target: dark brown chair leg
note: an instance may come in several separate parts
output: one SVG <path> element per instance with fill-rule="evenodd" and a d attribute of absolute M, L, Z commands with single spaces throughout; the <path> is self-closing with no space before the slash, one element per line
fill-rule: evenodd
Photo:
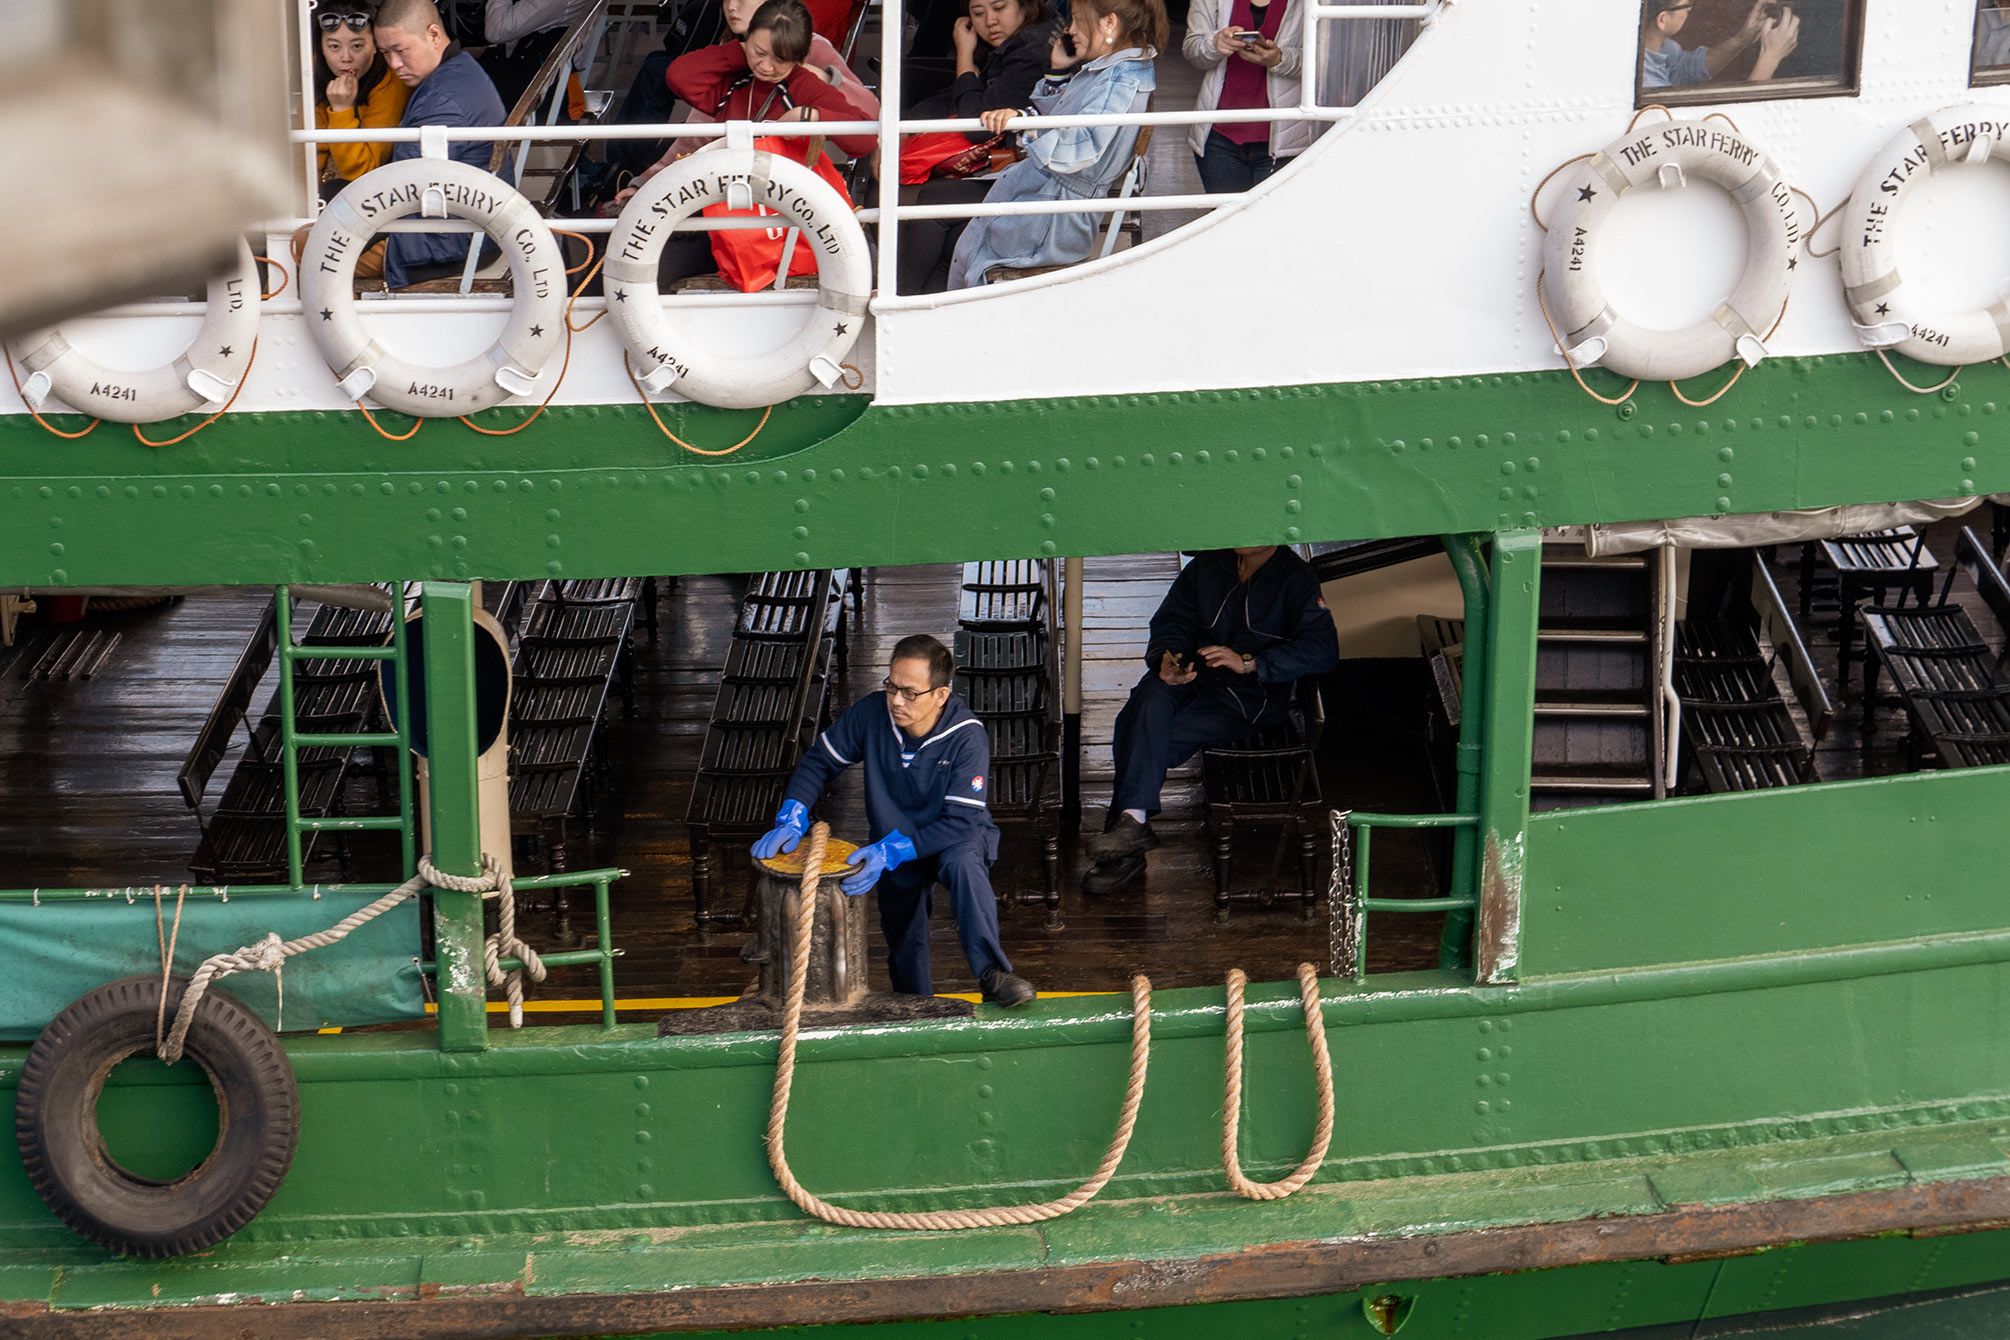
<path fill-rule="evenodd" d="M 1227 922 L 1230 909 L 1230 875 L 1233 846 L 1233 819 L 1226 806 L 1212 818 L 1211 825 L 1213 832 L 1213 860 L 1216 890 L 1214 900 L 1216 921 Z"/>
<path fill-rule="evenodd" d="M 694 919 L 701 928 L 712 921 L 711 900 L 711 857 L 708 831 L 695 826 L 690 829 L 689 839 L 691 866 L 691 885 L 695 910 Z"/>
<path fill-rule="evenodd" d="M 1045 882 L 1044 897 L 1045 909 L 1044 928 L 1051 931 L 1061 929 L 1060 912 L 1060 857 L 1058 832 L 1050 826 L 1043 833 L 1043 862 Z"/>

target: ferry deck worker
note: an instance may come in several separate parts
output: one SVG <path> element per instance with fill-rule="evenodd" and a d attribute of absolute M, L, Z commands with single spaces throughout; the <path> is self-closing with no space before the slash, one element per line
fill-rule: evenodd
<path fill-rule="evenodd" d="M 1702 83 L 1722 75 L 1738 55 L 1756 42 L 1761 48 L 1748 80 L 1755 82 L 1773 78 L 1782 62 L 1798 44 L 1799 18 L 1777 0 L 1754 0 L 1743 25 L 1733 36 L 1711 45 L 1685 50 L 1673 39 L 1686 27 L 1693 0 L 1645 0 L 1642 28 L 1641 86 L 1647 90 Z"/>
<path fill-rule="evenodd" d="M 474 58 L 448 39 L 433 0 L 385 0 L 376 17 L 376 44 L 394 73 L 411 91 L 400 126 L 501 126 L 508 115 L 493 83 Z M 412 269 L 457 266 L 466 260 L 470 237 L 461 233 L 401 232 L 387 235 L 381 270 L 388 286 L 396 289 L 411 281 Z M 449 158 L 487 171 L 492 153 L 493 141 L 450 141 Z M 418 158 L 422 148 L 416 141 L 396 144 L 391 161 Z M 365 275 L 360 262 L 357 275 Z"/>
<path fill-rule="evenodd" d="M 319 0 L 312 13 L 315 29 L 316 128 L 346 130 L 398 126 L 409 97 L 407 86 L 391 72 L 376 47 L 371 31 L 375 8 L 374 0 Z M 349 182 L 384 164 L 392 149 L 390 143 L 322 144 L 317 156 L 324 197 L 329 198 Z"/>
<path fill-rule="evenodd" d="M 862 763 L 871 841 L 850 856 L 857 871 L 840 882 L 843 892 L 857 897 L 878 884 L 880 925 L 889 947 L 889 977 L 894 992 L 933 995 L 928 930 L 935 885 L 947 889 L 964 953 L 986 1000 L 1011 1008 L 1034 1000 L 1035 989 L 1015 972 L 1001 945 L 990 867 L 997 857 L 999 835 L 985 799 L 990 747 L 983 723 L 950 688 L 955 663 L 948 649 L 934 637 L 914 634 L 896 643 L 883 689 L 853 703 L 810 747 L 788 783 L 773 829 L 751 847 L 759 860 L 794 850 L 810 827 L 809 809 L 842 771 Z"/>
<path fill-rule="evenodd" d="M 1293 551 L 1275 545 L 1200 552 L 1185 566 L 1150 622 L 1145 673 L 1115 720 L 1115 783 L 1104 831 L 1087 844 L 1095 863 L 1082 879 L 1084 894 L 1104 894 L 1122 888 L 1143 873 L 1147 851 L 1159 844 L 1148 820 L 1160 810 L 1160 793 L 1167 772 L 1207 746 L 1246 737 L 1281 720 L 1290 708 L 1298 679 L 1331 671 L 1338 663 L 1337 634 L 1314 572 Z"/>

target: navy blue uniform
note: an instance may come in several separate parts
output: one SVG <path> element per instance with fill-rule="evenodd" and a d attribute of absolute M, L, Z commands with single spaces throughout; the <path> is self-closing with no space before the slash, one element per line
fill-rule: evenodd
<path fill-rule="evenodd" d="M 874 692 L 852 705 L 817 739 L 791 777 L 784 797 L 811 807 L 843 769 L 863 763 L 871 839 L 878 841 L 897 829 L 911 839 L 917 856 L 885 873 L 877 885 L 881 926 L 889 947 L 889 981 L 895 992 L 932 995 L 928 934 L 933 888 L 938 882 L 948 890 L 962 945 L 972 972 L 980 977 L 989 969 L 1012 970 L 1000 944 L 995 898 L 988 871 L 998 852 L 998 831 L 989 814 L 985 793 L 990 747 L 983 724 L 957 696 L 950 696 L 930 735 L 918 740 L 902 731 L 892 718 L 884 692 Z"/>
<path fill-rule="evenodd" d="M 1247 736 L 1282 719 L 1290 707 L 1297 679 L 1333 670 L 1338 660 L 1336 631 L 1311 568 L 1291 550 L 1281 547 L 1245 582 L 1239 581 L 1234 550 L 1205 551 L 1194 556 L 1181 572 L 1151 621 L 1146 670 L 1114 724 L 1116 780 L 1111 805 L 1112 817 L 1129 808 L 1157 814 L 1165 774 L 1205 747 Z M 1200 663 L 1195 651 L 1205 645 L 1219 645 L 1255 655 L 1255 672 L 1245 674 Z M 1160 656 L 1168 650 L 1182 656 L 1200 672 L 1192 683 L 1173 687 L 1159 677 Z"/>

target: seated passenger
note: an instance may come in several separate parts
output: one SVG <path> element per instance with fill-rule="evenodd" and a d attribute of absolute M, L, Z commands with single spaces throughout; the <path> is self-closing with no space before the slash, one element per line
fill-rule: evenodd
<path fill-rule="evenodd" d="M 402 81 L 394 77 L 377 49 L 370 29 L 376 6 L 368 0 L 319 0 L 313 12 L 316 29 L 315 85 L 320 91 L 315 110 L 315 128 L 345 130 L 398 126 L 410 93 Z M 382 165 L 393 147 L 387 143 L 347 143 L 320 145 L 318 160 L 324 198 L 330 198 L 349 182 Z"/>
<path fill-rule="evenodd" d="M 1216 111 L 1294 108 L 1299 104 L 1303 17 L 1299 0 L 1191 0 L 1182 51 L 1188 61 L 1203 72 L 1195 110 Z M 1209 194 L 1249 190 L 1275 172 L 1317 137 L 1317 122 L 1229 122 L 1195 125 L 1188 136 L 1203 187 Z"/>
<path fill-rule="evenodd" d="M 483 16 L 483 40 L 488 44 L 479 61 L 493 81 L 506 110 L 512 109 L 536 77 L 537 72 L 574 22 L 593 7 L 595 0 L 486 0 Z M 588 38 L 574 58 L 574 68 L 584 69 L 596 44 Z"/>
<path fill-rule="evenodd" d="M 1048 56 L 1054 33 L 1042 0 L 970 0 L 967 16 L 956 20 L 952 31 L 956 74 L 946 89 L 912 104 L 905 115 L 911 119 L 969 119 L 995 109 L 1015 110 L 1027 106 L 1048 65 Z M 923 183 L 947 158 L 960 153 L 956 145 L 981 146 L 999 139 L 996 133 L 979 131 L 957 134 L 911 136 L 903 144 L 900 181 L 909 185 Z"/>
<path fill-rule="evenodd" d="M 1743 26 L 1728 40 L 1686 51 L 1672 39 L 1686 26 L 1693 0 L 1647 0 L 1642 29 L 1641 87 L 1646 90 L 1698 84 L 1723 76 L 1736 57 L 1756 42 L 1760 50 L 1748 79 L 1755 82 L 1773 78 L 1781 64 L 1799 42 L 1799 18 L 1777 0 L 1754 0 Z"/>
<path fill-rule="evenodd" d="M 1103 832 L 1086 845 L 1096 864 L 1082 877 L 1082 892 L 1101 895 L 1122 888 L 1144 872 L 1146 851 L 1159 844 L 1148 820 L 1160 810 L 1160 792 L 1167 772 L 1206 747 L 1251 735 L 1282 720 L 1292 704 L 1297 679 L 1331 671 L 1338 663 L 1336 631 L 1312 569 L 1292 551 L 1274 545 L 1200 552 L 1184 567 L 1150 623 L 1145 672 L 1114 723 L 1115 782 Z"/>
<path fill-rule="evenodd" d="M 392 71 L 411 91 L 400 126 L 501 126 L 507 115 L 494 85 L 475 60 L 447 38 L 432 0 L 385 0 L 376 18 L 375 41 Z M 465 262 L 470 239 L 466 233 L 402 232 L 386 236 L 380 271 L 390 287 L 399 289 L 411 281 L 414 268 L 447 269 Z M 449 158 L 487 171 L 494 148 L 492 140 L 450 141 Z M 395 145 L 391 161 L 419 158 L 422 147 L 414 141 Z M 360 278 L 371 256 L 367 251 L 357 267 Z"/>
<path fill-rule="evenodd" d="M 1156 82 L 1153 62 L 1166 39 L 1168 22 L 1162 0 L 1078 0 L 1067 29 L 1056 36 L 1049 53 L 1049 71 L 1036 89 L 1028 113 L 1055 115 L 1137 114 L 1145 111 Z M 983 197 L 986 203 L 1102 197 L 1131 165 L 1138 127 L 1099 125 L 1042 130 L 1024 138 L 1024 158 L 1001 174 Z M 1090 256 L 1106 214 L 1072 213 L 971 219 L 955 243 L 946 285 L 953 290 L 982 284 L 993 266 L 1020 268 L 1072 263 Z M 997 108 L 982 115 L 988 128 L 999 133 L 1018 111 Z"/>
<path fill-rule="evenodd" d="M 669 122 L 676 102 L 667 77 L 672 58 L 666 48 L 648 55 L 614 119 L 614 124 L 652 124 Z M 835 46 L 821 34 L 814 34 L 804 63 L 821 73 L 846 100 L 845 120 L 877 120 L 880 102 L 845 62 Z M 688 146 L 667 145 L 662 141 L 631 140 L 611 142 L 606 158 L 611 171 L 642 175 L 660 158 L 668 162 L 688 151 Z M 723 0 L 723 20 L 730 38 L 742 41 L 760 0 Z M 666 45 L 678 36 L 674 27 L 665 39 Z"/>
<path fill-rule="evenodd" d="M 773 122 L 851 119 L 857 115 L 857 95 L 833 83 L 835 75 L 807 64 L 813 38 L 808 10 L 801 0 L 764 0 L 751 16 L 744 40 L 725 42 L 686 54 L 672 63 L 667 74 L 671 90 L 709 120 Z M 665 288 L 682 279 L 712 272 L 715 266 L 710 232 L 681 231 L 670 234 L 659 262 L 658 284 Z M 876 140 L 869 134 L 834 136 L 831 140 L 852 155 L 869 154 Z M 637 179 L 644 181 L 691 149 L 677 146 Z M 632 189 L 616 198 L 624 203 Z"/>

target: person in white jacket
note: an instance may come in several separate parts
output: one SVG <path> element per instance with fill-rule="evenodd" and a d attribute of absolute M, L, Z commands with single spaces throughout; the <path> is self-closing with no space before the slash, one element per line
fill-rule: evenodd
<path fill-rule="evenodd" d="M 1196 110 L 1221 111 L 1284 109 L 1299 105 L 1304 0 L 1191 0 L 1182 52 L 1203 73 Z M 1247 190 L 1271 175 L 1311 143 L 1320 131 L 1320 122 L 1223 121 L 1194 125 L 1189 140 L 1204 189 L 1211 193 Z"/>

